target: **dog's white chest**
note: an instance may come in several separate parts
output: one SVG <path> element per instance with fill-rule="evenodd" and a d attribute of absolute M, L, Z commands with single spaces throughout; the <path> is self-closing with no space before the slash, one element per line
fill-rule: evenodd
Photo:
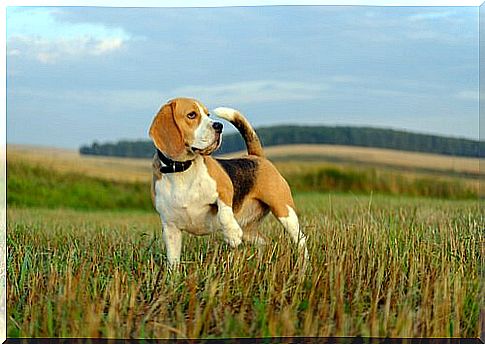
<path fill-rule="evenodd" d="M 206 166 L 200 161 L 196 161 L 190 169 L 184 172 L 165 175 L 155 183 L 156 203 L 156 207 L 164 223 L 170 223 L 174 225 L 178 228 L 194 234 L 208 234 L 216 229 L 216 217 L 211 208 L 217 200 L 217 187 L 216 182 L 209 176 Z"/>

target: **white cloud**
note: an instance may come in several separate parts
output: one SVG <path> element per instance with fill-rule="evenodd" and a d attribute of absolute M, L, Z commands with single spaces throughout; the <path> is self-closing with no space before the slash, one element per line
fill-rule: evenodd
<path fill-rule="evenodd" d="M 10 56 L 17 56 L 21 55 L 21 51 L 17 49 L 11 49 L 7 51 L 7 55 Z"/>
<path fill-rule="evenodd" d="M 122 48 L 126 41 L 133 38 L 120 27 L 109 27 L 105 25 L 94 23 L 71 23 L 59 20 L 57 15 L 65 10 L 60 8 L 17 8 L 13 7 L 7 13 L 7 55 L 11 57 L 27 56 L 45 64 L 51 64 L 68 59 L 102 55 L 111 53 Z"/>
<path fill-rule="evenodd" d="M 109 53 L 115 50 L 117 50 L 121 48 L 123 44 L 123 40 L 120 38 L 111 38 L 109 39 L 103 39 L 99 41 L 98 42 L 94 47 L 93 52 L 93 54 L 97 55 L 101 55 L 107 53 Z"/>
<path fill-rule="evenodd" d="M 441 11 L 437 12 L 427 12 L 414 14 L 409 16 L 408 18 L 410 21 L 414 21 L 433 20 L 447 18 L 457 15 L 457 12 L 451 11 Z"/>
<path fill-rule="evenodd" d="M 171 93 L 175 96 L 184 95 L 206 100 L 206 102 L 225 103 L 230 104 L 239 103 L 252 103 L 315 99 L 321 97 L 323 92 L 329 88 L 326 84 L 287 81 L 267 80 L 258 80 L 254 81 L 248 81 L 208 86 L 200 85 L 183 87 L 176 89 Z"/>
<path fill-rule="evenodd" d="M 40 37 L 48 39 L 71 38 L 87 37 L 98 38 L 111 38 L 116 37 L 129 38 L 130 34 L 126 32 L 123 28 L 115 26 L 110 26 L 100 23 L 88 22 L 81 22 L 79 23 L 62 20 L 63 14 L 68 13 L 69 9 L 58 7 L 59 8 L 39 7 L 13 7 L 8 9 L 7 14 L 7 37 L 18 36 Z"/>
<path fill-rule="evenodd" d="M 271 102 L 315 99 L 321 97 L 328 88 L 325 84 L 285 81 L 276 81 L 260 80 L 214 85 L 197 85 L 180 87 L 169 91 L 148 89 L 149 90 L 99 90 L 93 91 L 51 90 L 13 89 L 11 95 L 26 97 L 35 101 L 51 101 L 63 103 L 67 100 L 74 106 L 82 106 L 82 104 L 95 104 L 101 107 L 105 107 L 135 111 L 150 108 L 157 109 L 163 102 L 176 97 L 192 97 L 200 100 L 206 104 L 212 104 L 217 106 L 252 103 Z"/>
<path fill-rule="evenodd" d="M 358 77 L 350 75 L 335 75 L 329 78 L 330 81 L 337 83 L 351 84 L 358 83 L 362 82 L 362 79 Z"/>
<path fill-rule="evenodd" d="M 57 89 L 51 90 L 45 90 L 22 88 L 16 88 L 11 91 L 13 96 L 26 97 L 35 102 L 43 102 L 45 101 L 64 104 L 68 102 L 75 107 L 81 106 L 88 104 L 104 107 L 119 109 L 139 110 L 148 107 L 152 104 L 156 106 L 167 100 L 163 98 L 163 92 L 155 90 L 61 90 Z"/>
<path fill-rule="evenodd" d="M 477 90 L 465 90 L 458 92 L 455 96 L 456 98 L 464 100 L 470 100 L 478 102 L 479 98 L 479 91 Z"/>
<path fill-rule="evenodd" d="M 7 50 L 7 55 L 17 57 L 24 56 L 31 57 L 44 64 L 51 64 L 63 60 L 75 58 L 81 58 L 91 56 L 97 56 L 111 53 L 122 48 L 124 44 L 123 38 L 99 38 L 99 39 L 83 37 L 77 38 L 72 38 L 48 39 L 39 37 L 25 36 L 15 36 L 8 39 Z"/>

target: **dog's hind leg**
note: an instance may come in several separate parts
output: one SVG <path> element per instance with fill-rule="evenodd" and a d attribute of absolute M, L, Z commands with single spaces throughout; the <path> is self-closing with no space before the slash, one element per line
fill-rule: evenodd
<path fill-rule="evenodd" d="M 306 244 L 306 238 L 305 234 L 301 231 L 298 218 L 294 210 L 290 205 L 286 205 L 286 212 L 282 209 L 272 208 L 272 212 L 283 226 L 285 230 L 289 235 L 292 240 L 298 247 L 300 251 L 304 252 L 304 256 L 307 261 L 309 259 L 309 255 Z"/>
<path fill-rule="evenodd" d="M 261 161 L 261 171 L 259 177 L 260 180 L 258 184 L 260 185 L 257 196 L 260 201 L 267 206 L 283 226 L 285 230 L 301 252 L 303 252 L 306 259 L 309 258 L 306 242 L 306 237 L 300 227 L 289 185 L 286 181 L 278 172 L 274 166 L 268 161 Z"/>

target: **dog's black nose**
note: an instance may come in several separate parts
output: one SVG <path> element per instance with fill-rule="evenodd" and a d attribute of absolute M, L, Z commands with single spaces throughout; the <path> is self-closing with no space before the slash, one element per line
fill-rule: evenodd
<path fill-rule="evenodd" d="M 221 133 L 223 128 L 223 124 L 219 122 L 214 122 L 212 126 L 214 128 L 217 133 Z"/>

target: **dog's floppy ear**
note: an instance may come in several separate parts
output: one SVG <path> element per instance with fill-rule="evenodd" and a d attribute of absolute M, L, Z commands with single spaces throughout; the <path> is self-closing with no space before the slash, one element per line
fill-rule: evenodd
<path fill-rule="evenodd" d="M 185 147 L 182 133 L 175 119 L 175 101 L 172 101 L 162 106 L 152 123 L 149 131 L 149 135 L 158 149 L 166 153 L 171 157 L 174 158 L 183 153 Z"/>

